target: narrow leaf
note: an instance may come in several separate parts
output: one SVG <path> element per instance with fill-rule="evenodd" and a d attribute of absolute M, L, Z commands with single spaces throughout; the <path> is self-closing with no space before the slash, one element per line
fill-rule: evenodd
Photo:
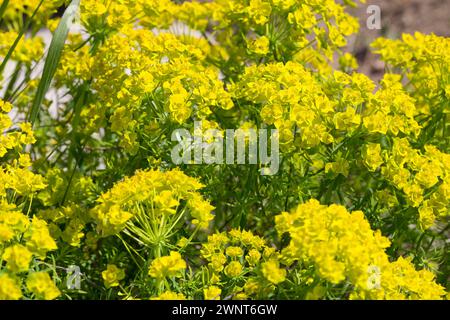
<path fill-rule="evenodd" d="M 2 3 L 1 7 L 0 5 L 0 22 L 2 18 L 4 13 L 6 10 L 7 6 L 9 2 L 9 0 L 4 0 Z"/>
<path fill-rule="evenodd" d="M 57 28 L 54 33 L 48 52 L 45 62 L 42 77 L 39 83 L 36 95 L 29 114 L 29 120 L 34 126 L 43 100 L 48 90 L 59 63 L 64 45 L 74 18 L 77 13 L 80 1 L 81 0 L 72 0 L 72 1 L 65 11 Z"/>

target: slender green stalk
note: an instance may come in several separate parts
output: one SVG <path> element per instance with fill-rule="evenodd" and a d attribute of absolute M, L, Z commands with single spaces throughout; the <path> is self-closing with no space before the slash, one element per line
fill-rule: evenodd
<path fill-rule="evenodd" d="M 9 2 L 9 0 L 5 0 L 2 3 L 1 7 L 0 5 L 0 20 L 1 22 L 4 12 L 5 12 Z"/>

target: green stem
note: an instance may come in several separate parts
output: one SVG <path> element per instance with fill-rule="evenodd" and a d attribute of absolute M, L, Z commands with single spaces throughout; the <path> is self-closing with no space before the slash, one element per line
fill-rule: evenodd
<path fill-rule="evenodd" d="M 7 6 L 9 2 L 9 0 L 5 0 L 2 3 L 1 7 L 0 5 L 0 23 L 2 20 L 3 15 L 6 10 Z"/>

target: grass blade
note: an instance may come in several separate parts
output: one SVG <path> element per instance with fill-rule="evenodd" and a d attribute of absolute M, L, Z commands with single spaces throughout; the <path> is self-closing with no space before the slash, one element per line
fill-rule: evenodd
<path fill-rule="evenodd" d="M 39 83 L 36 95 L 30 111 L 28 120 L 35 126 L 35 124 L 39 111 L 41 105 L 46 93 L 48 90 L 59 63 L 64 45 L 74 18 L 77 13 L 80 1 L 81 0 L 72 0 L 72 1 L 65 11 L 57 28 L 54 33 L 45 62 L 42 77 Z"/>
<path fill-rule="evenodd" d="M 5 0 L 2 3 L 1 7 L 0 5 L 0 22 L 6 9 L 9 2 L 9 0 Z"/>

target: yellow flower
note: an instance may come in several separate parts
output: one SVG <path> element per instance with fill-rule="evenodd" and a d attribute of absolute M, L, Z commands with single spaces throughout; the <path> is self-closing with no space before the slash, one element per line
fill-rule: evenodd
<path fill-rule="evenodd" d="M 269 261 L 262 263 L 262 272 L 265 278 L 274 284 L 278 284 L 286 280 L 286 270 L 279 267 L 279 265 L 278 261 L 274 260 L 269 260 Z"/>
<path fill-rule="evenodd" d="M 209 287 L 204 289 L 203 291 L 205 300 L 220 300 L 220 296 L 222 291 L 219 287 L 215 286 L 211 286 Z"/>
<path fill-rule="evenodd" d="M 358 128 L 361 122 L 361 118 L 359 114 L 356 114 L 356 112 L 354 108 L 350 107 L 349 106 L 345 112 L 338 112 L 334 117 L 334 122 L 336 129 L 341 130 L 345 130 L 349 132 L 351 132 Z"/>
<path fill-rule="evenodd" d="M 10 112 L 12 110 L 12 106 L 10 102 L 4 101 L 0 99 L 0 110 L 1 110 L 6 113 Z"/>
<path fill-rule="evenodd" d="M 403 190 L 408 198 L 408 200 L 413 207 L 419 207 L 420 205 L 423 201 L 423 194 L 424 190 L 417 184 L 413 183 L 414 184 L 408 184 L 403 187 Z"/>
<path fill-rule="evenodd" d="M 164 292 L 158 296 L 150 298 L 150 300 L 186 300 L 186 298 L 183 294 L 170 291 L 165 291 L 167 292 Z"/>
<path fill-rule="evenodd" d="M 171 251 L 169 256 L 164 256 L 156 259 L 152 261 L 149 270 L 149 275 L 155 278 L 162 279 L 166 277 L 177 276 L 181 273 L 180 272 L 186 269 L 186 262 L 184 261 L 179 253 L 175 251 Z"/>
<path fill-rule="evenodd" d="M 14 245 L 6 248 L 3 254 L 2 258 L 6 261 L 6 265 L 9 270 L 16 273 L 28 271 L 29 265 L 31 261 L 32 257 L 32 253 L 25 247 L 19 244 Z"/>
<path fill-rule="evenodd" d="M 423 202 L 422 206 L 420 206 L 418 210 L 419 212 L 419 219 L 420 227 L 422 230 L 426 230 L 433 226 L 436 218 L 436 216 L 433 209 L 429 204 L 429 200 Z"/>
<path fill-rule="evenodd" d="M 381 146 L 378 144 L 370 143 L 366 145 L 365 146 L 363 150 L 363 157 L 365 165 L 369 168 L 370 171 L 375 171 L 382 163 L 383 165 L 383 160 L 381 154 Z"/>
<path fill-rule="evenodd" d="M 244 286 L 244 292 L 249 295 L 253 295 L 258 293 L 259 290 L 261 290 L 261 283 L 257 279 L 251 278 L 250 279 L 249 278 Z"/>
<path fill-rule="evenodd" d="M 240 275 L 243 269 L 242 265 L 237 261 L 232 261 L 225 267 L 224 271 L 227 276 L 232 277 L 236 277 Z"/>
<path fill-rule="evenodd" d="M 251 42 L 250 42 L 249 46 L 249 50 L 254 53 L 258 55 L 266 55 L 269 51 L 269 44 L 270 44 L 269 40 L 266 36 L 262 36 Z"/>
<path fill-rule="evenodd" d="M 249 298 L 247 294 L 243 292 L 239 292 L 241 293 L 236 293 L 238 294 L 234 295 L 232 299 L 235 300 L 247 300 Z"/>
<path fill-rule="evenodd" d="M 51 300 L 55 299 L 61 294 L 59 290 L 56 286 L 53 281 L 50 277 L 48 273 L 44 272 L 31 272 L 28 276 L 26 283 L 28 290 L 34 294 L 35 294 L 38 299 Z"/>
<path fill-rule="evenodd" d="M 2 273 L 1 275 L 0 273 L 0 300 L 17 300 L 21 298 L 22 297 L 22 293 L 20 287 L 14 279 L 6 273 Z"/>
<path fill-rule="evenodd" d="M 248 8 L 248 12 L 249 14 L 253 19 L 256 24 L 261 25 L 267 23 L 272 9 L 270 3 L 266 2 L 263 0 L 250 0 L 250 4 Z"/>
<path fill-rule="evenodd" d="M 189 239 L 188 239 L 185 237 L 181 237 L 178 241 L 176 245 L 180 248 L 182 248 L 186 247 L 189 243 Z"/>
<path fill-rule="evenodd" d="M 254 249 L 251 249 L 248 253 L 248 254 L 245 258 L 250 265 L 256 265 L 261 258 L 261 254 L 258 250 Z"/>
<path fill-rule="evenodd" d="M 378 231 L 373 231 L 361 211 L 348 212 L 343 206 L 334 205 L 328 206 L 321 205 L 317 200 L 311 199 L 306 203 L 299 205 L 291 214 L 283 213 L 275 218 L 276 226 L 279 233 L 289 232 L 291 239 L 290 243 L 281 253 L 287 258 L 297 257 L 293 260 L 301 260 L 314 265 L 318 276 L 336 284 L 346 280 L 353 284 L 355 288 L 351 298 L 376 299 L 410 298 L 414 299 L 419 297 L 437 299 L 441 298 L 445 293 L 444 288 L 434 282 L 434 275 L 426 270 L 416 271 L 413 264 L 401 258 L 394 262 L 390 262 L 385 250 L 391 242 Z M 369 272 L 375 267 L 381 278 L 378 290 L 374 290 L 371 284 L 373 274 Z M 265 272 L 270 275 L 269 271 Z"/>
<path fill-rule="evenodd" d="M 293 12 L 289 13 L 288 18 L 289 23 L 298 25 L 299 27 L 307 29 L 312 28 L 316 23 L 316 19 L 314 13 L 309 6 L 305 5 L 301 5 L 298 9 Z"/>
<path fill-rule="evenodd" d="M 10 228 L 14 231 L 20 233 L 24 232 L 28 227 L 30 223 L 28 217 L 21 213 L 22 212 L 14 211 L 15 206 L 11 206 L 8 208 L 3 209 L 4 203 L 0 203 L 0 223 L 1 223 Z"/>
<path fill-rule="evenodd" d="M 178 206 L 179 202 L 173 197 L 173 193 L 169 190 L 165 190 L 160 193 L 160 194 L 156 196 L 154 200 L 157 205 L 162 212 L 169 214 L 174 214 L 177 210 L 173 208 Z"/>
<path fill-rule="evenodd" d="M 34 216 L 29 229 L 25 234 L 25 238 L 27 239 L 27 245 L 28 249 L 35 254 L 42 257 L 49 251 L 57 249 L 56 241 L 51 237 L 48 227 L 47 223 L 45 221 Z"/>
<path fill-rule="evenodd" d="M 336 162 L 327 163 L 325 166 L 325 173 L 332 172 L 336 174 L 341 174 L 346 177 L 348 176 L 349 172 L 349 162 L 342 158 L 338 158 Z"/>
<path fill-rule="evenodd" d="M 125 274 L 124 270 L 117 267 L 116 265 L 112 264 L 107 264 L 107 269 L 102 272 L 102 277 L 104 281 L 105 286 L 108 288 L 118 286 L 120 281 L 121 280 L 125 278 Z"/>
<path fill-rule="evenodd" d="M 354 56 L 349 53 L 346 53 L 340 57 L 339 60 L 340 67 L 343 69 L 348 69 L 346 68 L 352 69 L 356 69 L 358 68 L 358 64 L 357 61 Z"/>
<path fill-rule="evenodd" d="M 225 252 L 226 252 L 227 255 L 231 257 L 239 257 L 243 255 L 243 251 L 242 248 L 234 246 L 229 246 L 231 247 L 227 247 Z"/>
<path fill-rule="evenodd" d="M 148 224 L 153 225 L 152 219 L 160 219 L 169 212 L 169 219 L 176 211 L 175 207 L 181 200 L 185 200 L 194 223 L 206 228 L 214 217 L 211 213 L 214 207 L 196 191 L 204 186 L 194 178 L 189 177 L 179 170 L 175 170 L 164 172 L 156 170 L 138 171 L 132 177 L 128 177 L 117 184 L 99 198 L 99 204 L 91 210 L 91 215 L 96 223 L 98 232 L 102 236 L 108 236 L 119 232 L 126 228 L 130 232 L 146 241 L 150 241 L 149 245 L 159 245 L 158 240 L 140 236 L 144 233 L 148 233 L 139 226 L 136 216 L 145 220 Z M 150 212 L 144 215 L 141 208 L 148 208 Z M 160 232 L 154 229 L 155 233 Z"/>
<path fill-rule="evenodd" d="M 11 240 L 14 235 L 12 228 L 7 225 L 6 224 L 0 223 L 0 243 L 9 241 L 10 240 Z"/>
<path fill-rule="evenodd" d="M 213 269 L 214 270 L 218 272 L 222 271 L 223 267 L 227 260 L 226 256 L 221 253 L 217 253 L 212 255 L 211 255 L 210 259 L 211 263 L 210 264 Z"/>

